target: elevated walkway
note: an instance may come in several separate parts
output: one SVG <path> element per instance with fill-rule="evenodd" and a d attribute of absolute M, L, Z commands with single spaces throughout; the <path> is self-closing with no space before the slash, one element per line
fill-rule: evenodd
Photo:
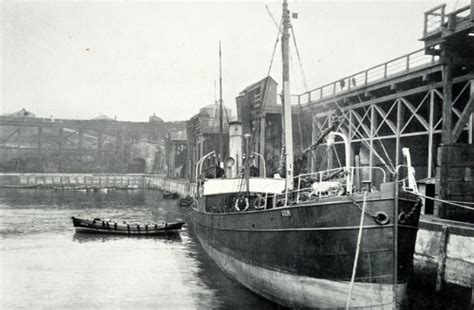
<path fill-rule="evenodd" d="M 443 11 L 445 6 L 437 7 L 425 13 L 424 37 L 425 47 L 418 50 L 350 75 L 293 97 L 301 106 L 304 114 L 312 116 L 313 142 L 320 133 L 330 127 L 336 116 L 341 120 L 338 130 L 349 136 L 351 142 L 363 146 L 370 146 L 368 166 L 378 163 L 372 150 L 374 146 L 382 154 L 381 140 L 386 146 L 388 155 L 395 163 L 395 150 L 400 149 L 400 145 L 409 146 L 416 151 L 415 162 L 417 169 L 417 178 L 433 177 L 435 170 L 436 147 L 440 144 L 443 136 L 449 133 L 449 139 L 443 138 L 446 143 L 472 143 L 474 134 L 472 113 L 474 93 L 474 25 L 471 5 L 447 14 Z M 441 22 L 436 26 L 428 25 L 434 15 L 439 13 Z"/>
<path fill-rule="evenodd" d="M 440 55 L 439 45 L 453 40 L 457 41 L 457 48 L 469 50 L 472 52 L 474 46 L 472 40 L 458 40 L 470 34 L 474 28 L 474 1 L 471 1 L 471 5 L 466 6 L 452 12 L 446 14 L 445 10 L 446 6 L 445 4 L 435 7 L 424 14 L 424 24 L 423 37 L 421 40 L 425 42 L 425 48 L 426 54 L 433 55 Z"/>
<path fill-rule="evenodd" d="M 417 179 L 432 178 L 437 182 L 426 187 L 426 195 L 438 197 L 446 201 L 455 200 L 470 205 L 474 202 L 472 192 L 472 157 L 471 153 L 474 137 L 474 0 L 469 5 L 446 15 L 444 4 L 426 12 L 422 40 L 425 44 L 424 48 L 345 77 L 294 97 L 302 107 L 304 115 L 312 115 L 312 138 L 313 142 L 337 120 L 337 130 L 349 137 L 353 152 L 351 161 L 361 168 L 360 179 L 369 184 L 380 184 L 381 178 L 370 171 L 369 167 L 382 167 L 402 164 L 400 150 L 405 147 L 409 147 Z M 420 225 L 416 262 L 418 270 L 437 282 L 436 288 L 440 290 L 444 283 L 452 283 L 466 287 L 474 287 L 473 276 L 465 270 L 472 270 L 472 255 L 462 249 L 472 249 L 473 240 L 472 209 L 454 209 L 443 203 L 438 203 L 429 211 L 432 215 L 424 217 Z M 312 171 L 323 170 L 345 165 L 343 141 L 336 141 L 333 148 L 319 147 L 310 156 Z M 457 182 L 454 189 L 452 183 Z"/>
<path fill-rule="evenodd" d="M 93 119 L 89 120 L 69 119 L 42 118 L 32 117 L 4 116 L 0 116 L 0 126 L 25 127 L 57 128 L 63 128 L 102 131 L 112 131 L 135 132 L 151 132 L 151 133 L 164 131 L 166 129 L 164 123 L 154 122 L 137 122 L 108 120 L 97 120 Z"/>
<path fill-rule="evenodd" d="M 424 49 L 420 49 L 415 51 L 342 78 L 333 82 L 329 83 L 296 96 L 299 104 L 307 108 L 311 108 L 323 106 L 326 103 L 336 100 L 342 100 L 346 102 L 351 100 L 360 101 L 391 94 L 399 91 L 403 84 L 409 84 L 410 81 L 416 80 L 426 81 L 438 73 L 438 80 L 441 76 L 441 64 L 438 56 L 432 55 L 425 55 Z M 419 84 L 419 81 L 414 81 Z"/>
<path fill-rule="evenodd" d="M 448 57 L 453 64 L 463 67 L 454 72 L 453 81 L 454 83 L 470 80 L 473 74 L 474 56 L 474 1 L 472 1 L 470 6 L 466 6 L 450 13 L 445 13 L 445 5 L 438 6 L 426 12 L 422 40 L 426 43 L 423 48 L 342 78 L 298 95 L 293 96 L 292 100 L 299 103 L 304 108 L 316 113 L 318 117 L 324 115 L 331 103 L 337 102 L 339 106 L 344 106 L 348 103 L 357 104 L 362 102 L 377 103 L 385 97 L 407 91 L 412 94 L 430 87 L 443 87 L 443 65 Z"/>

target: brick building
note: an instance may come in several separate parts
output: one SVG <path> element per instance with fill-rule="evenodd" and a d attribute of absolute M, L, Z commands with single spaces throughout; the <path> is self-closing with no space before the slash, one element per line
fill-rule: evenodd
<path fill-rule="evenodd" d="M 189 180 L 194 180 L 195 176 L 195 165 L 201 157 L 210 152 L 214 151 L 218 152 L 219 146 L 219 104 L 214 104 L 208 105 L 200 109 L 199 113 L 186 122 L 187 148 L 187 160 L 188 162 L 186 176 Z M 224 154 L 223 158 L 228 157 L 228 145 L 229 141 L 228 128 L 228 123 L 231 118 L 231 110 L 224 106 L 223 120 L 224 130 Z M 207 161 L 203 166 L 204 169 L 214 164 L 213 162 Z"/>

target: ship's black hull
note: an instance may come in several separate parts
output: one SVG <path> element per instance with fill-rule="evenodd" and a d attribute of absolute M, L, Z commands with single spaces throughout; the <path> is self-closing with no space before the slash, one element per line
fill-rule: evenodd
<path fill-rule="evenodd" d="M 246 286 L 267 298 L 287 306 L 322 308 L 333 308 L 344 307 L 355 256 L 361 211 L 348 197 L 336 197 L 315 202 L 309 202 L 303 205 L 258 211 L 218 214 L 195 210 L 194 219 L 194 229 L 201 243 L 211 257 L 225 270 Z M 393 197 L 382 197 L 380 193 L 368 195 L 367 206 L 367 214 L 383 211 L 390 216 L 390 222 L 384 225 L 378 224 L 370 215 L 365 215 L 363 232 L 355 283 L 353 306 L 370 307 L 378 307 L 391 304 L 393 276 Z M 404 225 L 399 224 L 398 270 L 401 287 L 412 270 L 412 263 L 419 213 L 415 206 L 417 201 L 413 195 L 405 194 L 400 197 L 399 209 L 406 214 L 411 213 L 408 219 L 404 219 Z M 263 284 L 269 282 L 268 287 Z"/>

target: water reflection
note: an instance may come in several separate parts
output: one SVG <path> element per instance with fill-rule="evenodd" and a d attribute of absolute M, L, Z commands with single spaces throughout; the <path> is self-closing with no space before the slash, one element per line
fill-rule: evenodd
<path fill-rule="evenodd" d="M 90 233 L 86 232 L 80 233 L 73 233 L 73 241 L 81 243 L 92 242 L 100 242 L 104 243 L 104 242 L 120 240 L 127 239 L 140 239 L 156 241 L 169 242 L 182 242 L 182 239 L 180 233 L 173 233 L 158 235 L 148 236 L 142 235 L 144 236 L 129 235 L 131 236 L 125 235 L 114 235 L 110 234 Z"/>
<path fill-rule="evenodd" d="M 59 191 L 54 191 L 46 189 L 1 189 L 2 202 L 14 201 L 16 208 L 28 207 L 32 205 L 39 207 L 72 208 L 78 207 L 90 209 L 95 208 L 100 208 L 113 204 L 119 206 L 141 206 L 145 204 L 145 197 L 142 191 L 113 191 L 109 193 L 91 192 Z M 157 199 L 156 195 L 154 195 L 149 199 Z"/>
<path fill-rule="evenodd" d="M 277 306 L 252 293 L 224 274 L 197 245 L 187 224 L 181 233 L 158 236 L 130 236 L 75 233 L 70 216 L 89 218 L 94 217 L 114 219 L 118 221 L 139 222 L 154 222 L 182 220 L 190 223 L 190 209 L 178 206 L 177 200 L 163 200 L 160 192 L 152 191 L 117 191 L 106 193 L 56 192 L 45 190 L 0 190 L 0 234 L 2 241 L 2 256 L 0 268 L 2 297 L 0 301 L 0 309 L 31 308 L 49 309 L 54 308 L 83 309 L 98 308 L 113 309 L 117 308 L 162 309 L 273 309 Z"/>

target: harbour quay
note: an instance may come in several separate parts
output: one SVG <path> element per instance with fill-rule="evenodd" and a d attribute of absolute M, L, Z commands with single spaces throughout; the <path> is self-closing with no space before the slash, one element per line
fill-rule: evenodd
<path fill-rule="evenodd" d="M 7 188 L 27 188 L 62 189 L 68 189 L 72 190 L 83 189 L 99 189 L 103 188 L 120 189 L 141 189 L 145 188 L 144 179 L 144 174 L 138 174 L 121 175 L 115 174 L 78 174 L 56 173 L 26 173 L 22 174 L 14 173 L 6 173 L 0 175 L 0 186 Z"/>

